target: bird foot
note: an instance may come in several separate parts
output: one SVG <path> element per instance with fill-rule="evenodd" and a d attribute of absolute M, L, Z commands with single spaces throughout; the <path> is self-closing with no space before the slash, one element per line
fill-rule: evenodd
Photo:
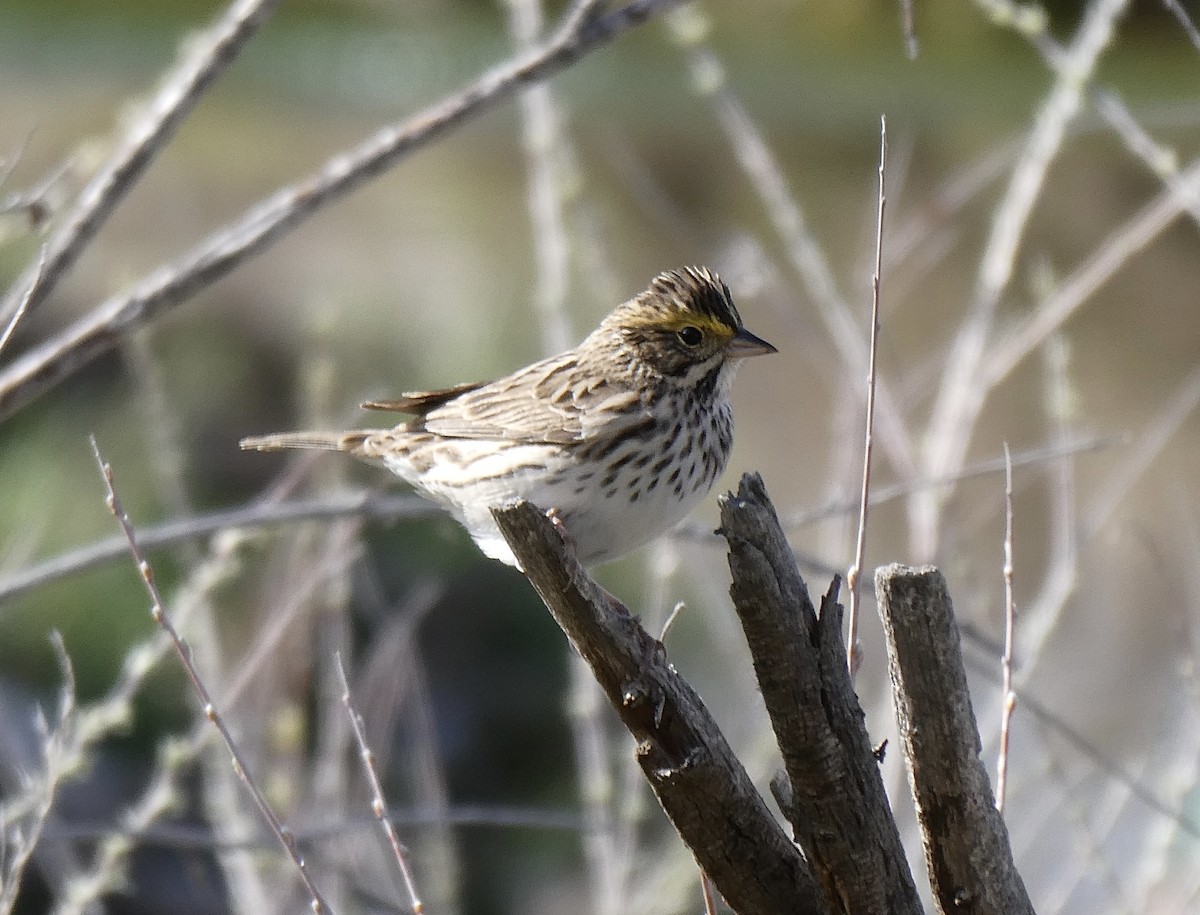
<path fill-rule="evenodd" d="M 578 553 L 577 544 L 574 538 L 566 527 L 560 512 L 556 507 L 552 507 L 545 511 L 545 516 L 554 526 L 558 532 L 560 537 L 574 555 Z"/>

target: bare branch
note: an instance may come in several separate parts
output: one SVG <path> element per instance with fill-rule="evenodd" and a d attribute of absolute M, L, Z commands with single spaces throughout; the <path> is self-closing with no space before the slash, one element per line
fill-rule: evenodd
<path fill-rule="evenodd" d="M 664 647 L 646 632 L 625 607 L 590 578 L 567 547 L 554 523 L 533 505 L 522 501 L 513 507 L 493 510 L 496 521 L 539 595 L 579 654 L 584 658 L 623 723 L 637 741 L 636 758 L 661 804 L 702 868 L 733 909 L 743 915 L 784 911 L 824 913 L 822 894 L 797 849 L 780 828 L 698 695 L 666 660 Z"/>
<path fill-rule="evenodd" d="M 1077 118 L 1087 88 L 1112 37 L 1116 22 L 1128 5 L 1128 0 L 1102 0 L 1089 4 L 1071 44 L 1057 66 L 1056 81 L 1038 113 L 1013 170 L 1008 187 L 994 213 L 990 235 L 982 257 L 971 304 L 951 348 L 931 416 L 923 456 L 926 471 L 938 475 L 949 473 L 961 467 L 989 388 L 980 378 L 979 365 L 993 337 L 996 309 L 1009 284 L 1032 211 L 1041 194 L 1049 169 L 1061 150 L 1068 126 Z M 936 546 L 938 507 L 953 491 L 949 488 L 924 494 L 914 502 L 915 529 L 920 539 L 917 552 L 931 554 Z"/>
<path fill-rule="evenodd" d="M 330 158 L 319 170 L 251 207 L 239 220 L 214 233 L 182 257 L 155 270 L 130 291 L 109 299 L 66 330 L 20 357 L 0 373 L 0 421 L 10 416 L 26 403 L 49 390 L 117 344 L 132 328 L 145 324 L 223 276 L 249 257 L 258 253 L 321 208 L 349 193 L 417 150 L 512 96 L 518 89 L 548 77 L 681 0 L 633 0 L 605 15 L 594 15 L 596 2 L 581 3 L 566 15 L 565 24 L 546 43 L 488 73 L 469 86 L 402 123 L 382 129 L 355 148 Z"/>
<path fill-rule="evenodd" d="M 372 811 L 379 822 L 391 847 L 407 890 L 413 915 L 421 915 L 425 909 L 418 895 L 408 858 L 408 850 L 399 839 L 384 794 L 375 763 L 375 756 L 368 743 L 363 719 L 354 707 L 349 684 L 340 653 L 336 653 L 336 668 L 343 690 L 342 701 L 346 709 L 360 751 L 360 755 L 372 792 Z"/>
<path fill-rule="evenodd" d="M 138 847 L 161 836 L 178 847 L 199 847 L 221 851 L 262 845 L 269 839 L 257 837 L 230 841 L 205 825 L 202 839 L 181 837 L 180 826 L 159 824 L 159 820 L 181 804 L 181 784 L 210 742 L 215 731 L 208 721 L 197 721 L 186 736 L 159 741 L 153 770 L 135 798 L 121 809 L 116 829 L 111 822 L 89 828 L 67 827 L 67 834 L 95 841 L 95 849 L 85 870 L 69 876 L 53 915 L 84 915 L 95 910 L 101 898 L 126 886 L 131 857 Z M 115 730 L 125 730 L 133 714 L 133 697 L 172 646 L 169 638 L 159 629 L 148 639 L 128 650 L 120 678 L 99 700 L 79 710 L 77 737 L 72 751 L 81 765 L 100 742 Z M 309 602 L 315 589 L 346 566 L 346 543 L 332 543 L 273 611 L 269 626 L 257 633 L 232 678 L 222 683 L 222 702 L 233 705 L 245 691 L 271 651 L 288 632 L 295 632 L 296 613 Z M 182 590 L 208 592 L 222 577 L 221 569 L 228 569 L 240 553 L 239 538 L 226 537 L 213 544 L 206 559 L 192 573 Z M 188 615 L 186 606 L 175 612 L 173 621 L 182 625 Z"/>
<path fill-rule="evenodd" d="M 932 892 L 941 912 L 979 911 L 1034 915 L 1032 905 L 1014 865 L 1006 827 L 995 803 L 980 756 L 981 746 L 961 658 L 959 634 L 945 580 L 937 568 L 890 565 L 876 570 L 876 593 L 887 639 L 894 702 L 911 786 L 918 813 Z"/>
<path fill-rule="evenodd" d="M 926 477 L 875 488 L 871 495 L 870 506 L 876 507 L 908 496 L 925 489 L 963 482 L 1005 471 L 1005 459 L 1002 455 L 968 465 L 956 473 L 943 477 Z M 1104 435 L 1051 442 L 1046 445 L 1019 452 L 1010 459 L 1013 467 L 1036 466 L 1074 455 L 1096 452 L 1127 443 L 1124 435 Z M 817 522 L 834 515 L 847 514 L 857 510 L 858 500 L 839 498 L 817 508 L 792 512 L 783 517 L 783 524 L 789 529 Z"/>
<path fill-rule="evenodd" d="M 850 305 L 841 292 L 825 252 L 808 225 L 805 213 L 789 186 L 785 172 L 736 90 L 730 85 L 720 58 L 704 43 L 709 21 L 692 3 L 667 19 L 674 40 L 685 50 L 695 89 L 712 107 L 734 155 L 760 201 L 776 233 L 785 246 L 791 266 L 803 284 L 839 355 L 844 373 L 855 382 L 866 367 L 869 355 Z M 904 420 L 902 408 L 885 380 L 878 383 L 880 444 L 902 479 L 917 476 L 918 468 L 910 431 Z"/>
<path fill-rule="evenodd" d="M 354 515 L 366 520 L 398 521 L 442 516 L 442 510 L 427 500 L 410 494 L 383 494 L 373 491 L 355 491 L 307 499 L 283 501 L 258 501 L 241 507 L 148 525 L 139 529 L 139 543 L 147 552 L 183 541 L 205 537 L 222 530 L 256 528 L 290 524 L 306 520 L 330 520 Z M 0 603 L 48 583 L 122 557 L 128 550 L 124 537 L 117 535 L 64 553 L 0 578 Z M 923 487 L 931 487 L 1004 472 L 1004 456 L 972 465 L 946 479 L 917 480 L 874 489 L 870 505 L 876 506 L 901 498 Z M 1019 452 L 1011 458 L 1013 468 L 1044 463 L 1058 458 L 1101 450 L 1123 440 L 1115 436 L 1101 436 L 1063 442 Z M 854 511 L 858 503 L 840 501 L 811 510 L 789 514 L 782 520 L 788 528 L 809 524 L 837 513 Z M 684 526 L 676 535 L 685 539 L 714 540 L 711 530 Z"/>
<path fill-rule="evenodd" d="M 758 683 L 782 754 L 788 782 L 780 803 L 808 860 L 838 911 L 857 912 L 920 913 L 922 909 L 890 808 L 847 664 L 841 633 L 841 607 L 836 603 L 837 579 L 816 613 L 760 477 L 751 473 L 742 477 L 737 494 L 721 496 L 721 530 L 729 543 L 733 601 L 747 639 Z"/>
<path fill-rule="evenodd" d="M 1004 561 L 1002 571 L 1005 588 L 1005 641 L 1002 662 L 1002 703 L 999 756 L 997 766 L 996 805 L 998 812 L 1003 814 L 1005 805 L 1011 717 L 1016 704 L 1016 696 L 1013 690 L 1013 653 L 1015 618 L 1015 604 L 1013 588 L 1013 490 L 1011 456 L 1008 443 L 1004 442 L 1005 462 L 1005 512 Z"/>
<path fill-rule="evenodd" d="M 1162 0 L 1163 4 L 1174 16 L 1195 48 L 1200 52 L 1200 31 L 1190 17 L 1187 11 L 1178 0 Z"/>
<path fill-rule="evenodd" d="M 280 0 L 234 0 L 207 31 L 185 41 L 180 59 L 162 81 L 160 89 L 141 117 L 135 120 L 109 158 L 79 195 L 76 203 L 46 243 L 43 265 L 35 265 L 18 279 L 0 306 L 0 316 L 11 317 L 22 300 L 30 311 L 46 299 L 120 201 L 150 165 L 156 154 L 165 147 L 202 96 L 254 35 L 278 5 Z"/>
<path fill-rule="evenodd" d="M 73 732 L 77 724 L 75 674 L 60 633 L 52 629 L 50 639 L 59 667 L 62 683 L 57 714 L 52 725 L 38 712 L 38 727 L 44 767 L 35 777 L 27 777 L 28 786 L 21 806 L 27 806 L 29 813 L 19 824 L 10 821 L 8 815 L 0 816 L 0 915 L 8 915 L 14 910 L 22 883 L 22 875 L 44 832 L 60 785 L 74 769 Z M 0 814 L 8 814 L 9 803 L 0 808 Z"/>
<path fill-rule="evenodd" d="M 847 665 L 853 678 L 861 661 L 861 648 L 858 643 L 858 619 L 861 569 L 865 550 L 870 488 L 877 373 L 877 347 L 878 343 L 884 219 L 886 202 L 885 183 L 887 144 L 886 118 L 881 118 L 880 155 L 878 170 L 878 202 L 875 265 L 872 280 L 872 303 L 867 385 L 863 466 L 854 561 L 847 574 L 849 597 L 847 632 Z"/>
<path fill-rule="evenodd" d="M 901 11 L 903 31 L 905 39 L 906 51 L 910 59 L 916 59 L 919 51 L 919 43 L 916 35 L 915 16 L 915 0 L 899 0 Z"/>
<path fill-rule="evenodd" d="M 995 343 L 991 351 L 973 370 L 977 383 L 985 388 L 997 385 L 1024 359 L 1065 323 L 1092 295 L 1135 255 L 1156 239 L 1185 211 L 1200 212 L 1200 160 L 1196 160 L 1181 174 L 1173 178 L 1157 196 L 1106 237 L 1095 249 L 1019 327 Z"/>
<path fill-rule="evenodd" d="M 1137 482 L 1143 478 L 1148 468 L 1160 455 L 1168 443 L 1200 405 L 1200 367 L 1188 374 L 1164 399 L 1163 404 L 1133 438 L 1133 447 L 1123 454 L 1117 466 L 1110 472 L 1084 516 L 1081 526 L 1081 537 L 1086 541 L 1097 535 L 1111 515 Z"/>
<path fill-rule="evenodd" d="M 1016 686 L 1014 691 L 1022 712 L 1062 739 L 1105 776 L 1128 787 L 1131 794 L 1149 810 L 1176 825 L 1179 829 L 1195 839 L 1200 839 L 1200 823 L 1189 818 L 1181 811 L 1181 807 L 1157 795 L 1153 788 L 1143 783 L 1140 777 L 1090 739 L 1085 736 L 1065 717 L 1040 702 L 1035 693 Z M 990 664 L 967 663 L 974 672 L 985 677 L 994 677 L 994 671 Z M 990 640 L 976 633 L 971 637 L 971 627 L 964 623 L 960 628 L 969 639 L 984 644 Z"/>
<path fill-rule="evenodd" d="M 563 192 L 566 185 L 569 151 L 558 108 L 548 85 L 543 83 L 529 87 L 520 97 L 521 124 L 527 174 L 528 204 L 532 223 L 537 286 L 535 297 L 546 355 L 564 351 L 572 345 L 573 338 L 566 312 L 571 244 L 564 224 Z M 508 0 L 509 30 L 516 46 L 523 51 L 534 49 L 543 26 L 542 0 Z"/>
<path fill-rule="evenodd" d="M 0 214 L 21 213 L 28 229 L 39 232 L 55 211 L 55 188 L 75 165 L 69 157 L 30 186 L 0 198 Z M 16 151 L 0 161 L 0 188 L 4 185 L 24 153 L 28 139 L 20 144 Z M 24 294 L 28 295 L 36 283 L 27 286 Z"/>
<path fill-rule="evenodd" d="M 310 897 L 313 911 L 318 915 L 329 912 L 329 907 L 313 881 L 305 861 L 290 830 L 281 822 L 253 777 L 233 736 L 192 660 L 190 648 L 183 641 L 167 613 L 151 567 L 140 549 L 134 528 L 117 495 L 111 466 L 105 462 L 93 437 L 91 441 L 92 449 L 106 489 L 106 504 L 120 525 L 128 543 L 130 551 L 151 602 L 151 617 L 168 636 L 195 691 L 201 701 L 203 714 L 216 728 L 231 755 L 235 770 L 246 786 L 256 806 L 293 862 Z"/>
<path fill-rule="evenodd" d="M 45 270 L 46 260 L 46 249 L 43 245 L 32 271 L 32 276 L 23 295 L 19 299 L 0 336 L 0 354 L 2 354 L 18 325 L 27 312 L 34 293 L 40 282 Z"/>
<path fill-rule="evenodd" d="M 1059 631 L 1059 625 L 1080 577 L 1079 558 L 1080 537 L 1077 504 L 1075 463 L 1064 455 L 1046 466 L 1046 481 L 1050 491 L 1051 544 L 1046 567 L 1036 593 L 1026 601 L 1022 610 L 1022 637 L 1023 663 L 1019 679 L 1030 682 L 1052 634 Z M 1075 394 L 1070 382 L 1069 347 L 1061 332 L 1049 337 L 1043 349 L 1045 369 L 1045 408 L 1052 425 L 1051 440 L 1065 442 L 1071 440 L 1076 419 Z"/>
<path fill-rule="evenodd" d="M 139 545 L 145 551 L 171 546 L 177 543 L 209 536 L 220 531 L 286 525 L 306 520 L 329 520 L 356 515 L 365 520 L 392 520 L 435 517 L 443 513 L 430 501 L 409 494 L 389 495 L 371 491 L 358 491 L 308 499 L 284 501 L 259 501 L 233 509 L 171 520 L 143 527 L 138 534 Z M 73 550 L 0 578 L 0 603 L 58 579 L 81 572 L 125 555 L 129 549 L 124 536 L 118 535 Z"/>

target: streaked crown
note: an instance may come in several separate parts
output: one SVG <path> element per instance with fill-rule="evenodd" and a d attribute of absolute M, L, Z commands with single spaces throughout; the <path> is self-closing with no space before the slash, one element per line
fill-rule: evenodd
<path fill-rule="evenodd" d="M 715 272 L 706 267 L 686 267 L 664 272 L 655 277 L 648 289 L 634 299 L 647 314 L 660 314 L 664 320 L 693 321 L 703 319 L 735 332 L 742 327 L 742 321 L 727 287 Z"/>
<path fill-rule="evenodd" d="M 713 271 L 705 267 L 687 267 L 664 272 L 654 278 L 647 289 L 612 312 L 582 348 L 604 351 L 608 358 L 635 371 L 648 369 L 661 377 L 691 382 L 722 364 L 735 340 L 746 333 L 728 288 Z"/>

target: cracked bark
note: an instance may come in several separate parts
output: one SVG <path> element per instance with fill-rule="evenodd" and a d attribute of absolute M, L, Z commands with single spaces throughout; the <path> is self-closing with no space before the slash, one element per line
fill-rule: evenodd
<path fill-rule="evenodd" d="M 902 745 L 918 815 L 927 868 L 936 904 L 942 913 L 1033 914 L 1033 907 L 1014 864 L 1005 823 L 997 810 L 985 767 L 980 757 L 981 745 L 960 653 L 960 640 L 945 579 L 936 568 L 887 565 L 876 570 L 876 594 L 888 644 L 889 667 Z"/>
<path fill-rule="evenodd" d="M 836 599 L 840 582 L 835 578 L 817 613 L 759 475 L 749 473 L 742 478 L 737 493 L 721 496 L 721 531 L 728 541 L 733 601 L 748 642 L 756 674 L 784 762 L 787 789 L 776 793 L 798 841 L 837 912 L 922 913 L 922 907 L 909 869 L 846 663 L 842 633 L 842 609 Z"/>
<path fill-rule="evenodd" d="M 873 915 L 922 912 L 845 661 L 836 579 L 816 611 L 759 476 L 745 475 L 736 493 L 721 496 L 722 533 L 729 542 L 733 597 L 785 765 L 774 787 L 800 848 L 787 837 L 699 697 L 668 661 L 665 649 L 622 604 L 589 577 L 552 521 L 529 502 L 494 511 L 497 523 L 544 603 L 592 672 L 635 742 L 635 757 L 671 822 L 726 901 L 739 914 L 794 913 Z M 934 900 L 942 913 L 1032 913 L 979 757 L 979 745 L 946 586 L 937 570 L 889 566 L 876 571 L 876 588 L 888 638 L 888 656 L 912 791 L 917 803 Z"/>
<path fill-rule="evenodd" d="M 643 629 L 629 611 L 588 576 L 555 526 L 537 507 L 525 502 L 493 512 L 499 526 L 537 592 L 570 641 L 591 668 L 604 693 L 635 740 L 637 761 L 670 820 L 727 903 L 741 915 L 784 913 L 827 913 L 822 894 L 800 853 L 774 817 L 698 695 L 667 660 L 663 646 Z"/>

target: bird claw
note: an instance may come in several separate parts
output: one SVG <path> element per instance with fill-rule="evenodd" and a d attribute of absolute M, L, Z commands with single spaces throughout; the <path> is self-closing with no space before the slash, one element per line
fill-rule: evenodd
<path fill-rule="evenodd" d="M 550 521 L 557 531 L 562 540 L 573 553 L 577 553 L 577 543 L 565 524 L 559 509 L 555 507 L 545 510 L 545 517 Z"/>

